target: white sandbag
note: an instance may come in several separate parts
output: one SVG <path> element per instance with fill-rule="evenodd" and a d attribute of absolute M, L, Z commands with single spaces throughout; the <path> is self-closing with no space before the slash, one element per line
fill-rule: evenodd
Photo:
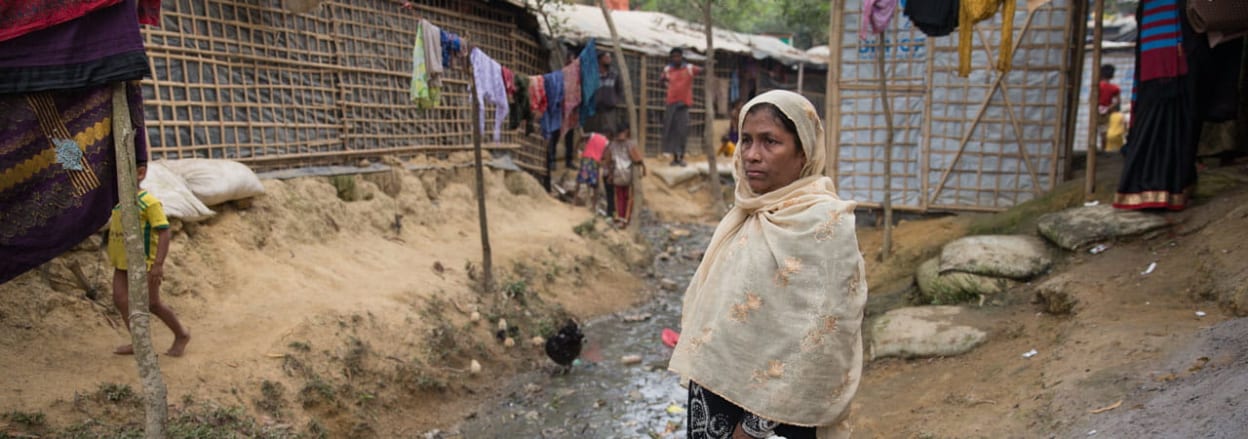
<path fill-rule="evenodd" d="M 723 158 L 722 157 L 717 159 L 716 167 L 720 176 L 723 177 L 731 177 L 734 169 L 734 165 L 731 159 Z M 708 162 L 701 162 L 690 165 L 696 169 L 700 175 L 709 175 L 709 171 L 710 167 Z"/>
<path fill-rule="evenodd" d="M 673 187 L 695 178 L 700 174 L 699 170 L 693 167 L 659 167 L 651 171 L 657 176 L 669 187 Z"/>
<path fill-rule="evenodd" d="M 215 214 L 190 191 L 183 179 L 165 166 L 165 161 L 148 163 L 146 177 L 140 186 L 161 201 L 165 213 L 167 217 L 180 219 L 186 222 L 195 222 L 204 220 Z"/>
<path fill-rule="evenodd" d="M 246 165 L 228 160 L 206 159 L 187 159 L 183 160 L 172 160 L 163 162 L 186 182 L 187 187 L 205 204 L 209 206 L 218 205 L 229 201 L 250 198 L 264 193 L 264 188 L 257 175 Z"/>

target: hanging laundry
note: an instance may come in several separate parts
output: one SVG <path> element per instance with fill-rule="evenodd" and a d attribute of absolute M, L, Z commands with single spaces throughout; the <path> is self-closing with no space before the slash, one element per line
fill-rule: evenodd
<path fill-rule="evenodd" d="M 546 138 L 550 138 L 556 135 L 562 136 L 563 113 L 564 99 L 564 72 L 560 70 L 543 75 L 544 89 L 547 102 L 547 108 L 541 120 L 542 130 L 543 134 Z"/>
<path fill-rule="evenodd" d="M 502 77 L 505 87 L 507 97 L 509 100 L 512 99 L 516 91 L 515 78 L 513 71 L 506 67 L 502 67 Z"/>
<path fill-rule="evenodd" d="M 523 124 L 525 136 L 533 132 L 533 124 L 535 117 L 529 95 L 530 88 L 529 83 L 530 77 L 525 75 L 514 75 L 514 84 L 515 92 L 512 99 L 509 130 L 517 130 Z"/>
<path fill-rule="evenodd" d="M 453 59 L 462 53 L 462 42 L 459 36 L 453 33 L 442 30 L 440 32 L 440 38 L 442 49 L 442 65 L 444 69 L 448 69 L 453 68 Z"/>
<path fill-rule="evenodd" d="M 529 93 L 531 109 L 537 119 L 542 116 L 545 112 L 548 104 L 545 87 L 545 82 L 542 76 L 529 76 Z"/>
<path fill-rule="evenodd" d="M 22 1 L 0 2 L 0 41 L 6 40 L 73 20 L 99 9 L 117 4 L 119 0 L 82 0 L 71 2 L 48 0 L 24 0 Z"/>
<path fill-rule="evenodd" d="M 137 10 L 138 19 L 140 24 L 156 27 L 160 27 L 160 22 L 161 0 L 139 0 Z"/>
<path fill-rule="evenodd" d="M 859 30 L 859 38 L 865 40 L 870 35 L 879 35 L 884 32 L 896 12 L 898 0 L 862 0 L 862 11 Z"/>
<path fill-rule="evenodd" d="M 929 37 L 942 37 L 950 34 L 958 27 L 959 13 L 959 0 L 911 0 L 904 3 L 904 13 L 919 30 Z"/>
<path fill-rule="evenodd" d="M 563 116 L 563 120 L 561 128 L 561 134 L 575 129 L 580 126 L 580 121 L 578 109 L 581 103 L 581 86 L 580 63 L 576 60 L 574 60 L 562 68 L 564 85 L 563 106 L 562 110 Z"/>
<path fill-rule="evenodd" d="M 416 33 L 416 41 L 413 47 L 413 71 L 410 92 L 410 97 L 416 104 L 418 108 L 427 109 L 436 107 L 440 101 L 441 76 L 443 72 L 440 40 L 441 30 L 436 26 L 422 18 Z"/>
<path fill-rule="evenodd" d="M 137 0 L 124 0 L 114 5 L 97 9 L 83 16 L 54 26 L 23 34 L 0 44 L 0 94 L 28 93 L 38 91 L 84 88 L 143 78 L 151 73 L 135 9 Z"/>
<path fill-rule="evenodd" d="M 600 74 L 595 40 L 591 38 L 579 54 L 581 87 L 580 120 L 587 120 L 595 114 L 594 96 L 600 85 Z"/>
<path fill-rule="evenodd" d="M 495 105 L 493 141 L 497 143 L 501 141 L 501 129 L 509 111 L 509 106 L 506 94 L 506 87 L 503 81 L 501 66 L 478 48 L 473 48 L 470 54 L 470 61 L 474 79 L 474 86 L 482 114 L 480 118 L 480 128 L 484 132 L 485 122 L 484 111 L 486 102 Z"/>
<path fill-rule="evenodd" d="M 740 97 L 740 78 L 739 71 L 734 69 L 731 75 L 728 96 L 729 94 L 729 102 L 736 102 Z M 731 122 L 736 123 L 736 120 Z"/>
<path fill-rule="evenodd" d="M 0 284 L 52 259 L 85 240 L 106 224 L 118 200 L 113 131 L 113 83 L 94 87 L 23 94 L 0 94 L 0 143 L 5 149 L 0 158 L 0 227 Z M 126 96 L 131 115 L 130 125 L 139 133 L 145 133 L 142 89 L 136 80 L 126 84 Z M 147 135 L 138 135 L 133 142 L 138 163 L 148 162 Z M 63 145 L 69 145 L 75 154 L 66 154 Z"/>
<path fill-rule="evenodd" d="M 999 9 L 1002 13 L 1002 24 L 1000 46 L 997 55 L 997 64 L 996 69 L 1001 72 L 1008 72 L 1012 63 L 1012 30 L 1016 6 L 1014 0 L 961 0 L 959 15 L 959 43 L 958 47 L 959 57 L 959 65 L 958 74 L 962 77 L 968 77 L 971 70 L 971 62 L 973 47 L 974 24 L 990 19 L 996 15 Z"/>

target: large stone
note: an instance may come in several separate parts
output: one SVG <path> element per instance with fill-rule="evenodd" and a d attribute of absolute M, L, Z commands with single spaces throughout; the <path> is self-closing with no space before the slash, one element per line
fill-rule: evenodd
<path fill-rule="evenodd" d="M 1164 227 L 1168 224 L 1164 218 L 1158 215 L 1135 211 L 1120 210 L 1106 205 L 1080 207 L 1045 215 L 1039 218 L 1037 226 L 1042 235 L 1062 248 L 1074 251 L 1085 245 L 1099 241 L 1144 233 Z"/>
<path fill-rule="evenodd" d="M 920 291 L 920 302 L 927 304 L 943 305 L 954 304 L 978 299 L 982 299 L 986 296 L 998 294 L 1017 286 L 1019 282 L 1006 278 L 997 278 L 961 272 L 954 272 L 940 273 L 940 258 L 933 258 L 921 264 L 916 273 L 916 282 Z"/>
<path fill-rule="evenodd" d="M 1072 293 L 1072 280 L 1067 275 L 1063 274 L 1047 280 L 1036 287 L 1035 292 L 1034 302 L 1040 306 L 1044 312 L 1055 315 L 1065 315 L 1074 313 L 1079 303 L 1076 295 Z"/>
<path fill-rule="evenodd" d="M 1051 254 L 1044 240 L 1033 236 L 1011 235 L 985 235 L 960 238 L 946 245 L 941 252 L 939 269 L 940 273 L 959 272 L 998 278 L 1002 277 L 1012 279 L 1025 280 L 1045 272 L 1052 264 Z"/>
<path fill-rule="evenodd" d="M 956 323 L 957 316 L 962 312 L 962 308 L 953 306 L 928 306 L 894 309 L 870 322 L 869 358 L 900 357 L 905 358 L 918 357 L 955 356 L 968 352 L 984 342 L 987 336 L 986 332 L 976 328 Z"/>

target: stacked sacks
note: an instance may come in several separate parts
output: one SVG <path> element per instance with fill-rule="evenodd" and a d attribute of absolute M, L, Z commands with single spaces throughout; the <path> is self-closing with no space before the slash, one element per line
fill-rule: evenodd
<path fill-rule="evenodd" d="M 948 304 L 964 302 L 979 298 L 981 305 L 986 297 L 1001 293 L 1048 270 L 1053 262 L 1049 249 L 1042 239 L 1030 236 L 1008 235 L 986 235 L 960 238 L 946 245 L 939 256 L 921 264 L 915 277 L 919 288 L 918 302 L 928 304 Z"/>

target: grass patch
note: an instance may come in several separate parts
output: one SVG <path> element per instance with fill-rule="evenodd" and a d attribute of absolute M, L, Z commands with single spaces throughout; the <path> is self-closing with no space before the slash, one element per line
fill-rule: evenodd
<path fill-rule="evenodd" d="M 282 383 L 268 380 L 264 380 L 261 385 L 261 398 L 255 401 L 258 409 L 276 418 L 282 418 L 282 411 L 286 404 L 285 399 L 285 388 Z"/>
<path fill-rule="evenodd" d="M 105 383 L 100 386 L 97 393 L 101 401 L 105 401 L 114 403 L 131 402 L 138 402 L 136 395 L 130 386 L 125 384 Z"/>
<path fill-rule="evenodd" d="M 312 376 L 299 392 L 299 399 L 304 408 L 310 408 L 325 405 L 330 405 L 336 403 L 337 399 L 336 392 L 332 385 L 319 376 Z"/>
<path fill-rule="evenodd" d="M 298 352 L 302 352 L 306 353 L 311 351 L 311 347 L 309 342 L 294 341 L 288 344 L 288 346 L 291 349 Z"/>
<path fill-rule="evenodd" d="M 32 412 L 12 411 L 4 414 L 3 418 L 15 424 L 30 428 L 36 428 L 46 426 L 46 417 L 44 413 L 40 412 Z"/>

